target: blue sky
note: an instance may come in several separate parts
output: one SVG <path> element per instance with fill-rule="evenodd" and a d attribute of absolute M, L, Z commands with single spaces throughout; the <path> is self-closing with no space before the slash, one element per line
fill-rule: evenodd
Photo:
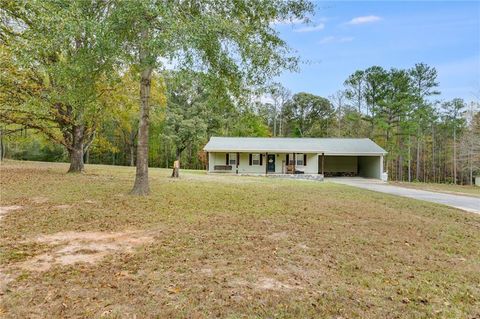
<path fill-rule="evenodd" d="M 281 23 L 274 25 L 281 35 L 303 60 L 300 73 L 284 73 L 277 79 L 294 93 L 304 91 L 327 97 L 343 87 L 344 80 L 356 70 L 378 65 L 387 68 L 411 68 L 415 63 L 422 62 L 437 68 L 442 100 L 460 97 L 470 101 L 480 94 L 480 1 L 468 2 L 423 1 L 407 2 L 379 1 L 366 2 L 362 1 L 338 1 L 334 2 L 318 2 L 315 14 L 310 25 L 304 25 L 297 23 Z"/>

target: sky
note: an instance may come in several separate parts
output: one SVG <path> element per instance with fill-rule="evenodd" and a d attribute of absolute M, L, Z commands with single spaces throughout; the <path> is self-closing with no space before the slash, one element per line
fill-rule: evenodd
<path fill-rule="evenodd" d="M 299 73 L 284 72 L 277 80 L 294 93 L 307 92 L 326 97 L 343 88 L 343 81 L 355 71 L 377 65 L 387 68 L 411 68 L 417 63 L 425 63 L 437 69 L 441 92 L 440 99 L 447 100 L 457 97 L 470 101 L 480 99 L 480 1 L 463 2 L 457 1 L 369 1 L 336 1 L 334 2 L 316 2 L 315 14 L 311 18 L 312 22 L 307 25 L 295 21 L 291 23 L 277 23 L 275 27 L 283 38 L 302 60 Z"/>

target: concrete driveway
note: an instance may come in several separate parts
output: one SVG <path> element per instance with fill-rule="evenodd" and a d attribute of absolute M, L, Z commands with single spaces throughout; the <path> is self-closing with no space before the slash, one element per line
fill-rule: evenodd
<path fill-rule="evenodd" d="M 333 178 L 327 178 L 324 180 L 331 182 L 338 183 L 361 188 L 379 192 L 417 199 L 441 204 L 467 211 L 480 214 L 480 198 L 450 194 L 406 188 L 387 184 L 378 180 L 361 178 L 345 177 L 338 177 Z"/>

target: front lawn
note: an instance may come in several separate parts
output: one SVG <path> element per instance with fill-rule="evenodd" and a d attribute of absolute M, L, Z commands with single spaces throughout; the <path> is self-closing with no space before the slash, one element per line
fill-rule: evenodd
<path fill-rule="evenodd" d="M 143 318 L 406 318 L 475 318 L 480 316 L 480 216 L 434 204 L 362 190 L 338 184 L 253 177 L 219 176 L 183 171 L 179 180 L 169 178 L 170 170 L 150 169 L 152 196 L 142 198 L 127 195 L 134 178 L 134 168 L 97 165 L 87 165 L 87 173 L 79 175 L 64 174 L 68 165 L 12 161 L 1 164 L 0 261 L 0 318 L 64 318 L 68 317 Z"/>

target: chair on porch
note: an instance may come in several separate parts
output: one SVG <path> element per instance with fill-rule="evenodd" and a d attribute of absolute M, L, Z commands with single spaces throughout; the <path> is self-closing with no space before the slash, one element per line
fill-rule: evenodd
<path fill-rule="evenodd" d="M 295 172 L 295 165 L 286 165 L 286 173 L 289 174 L 294 174 Z"/>

